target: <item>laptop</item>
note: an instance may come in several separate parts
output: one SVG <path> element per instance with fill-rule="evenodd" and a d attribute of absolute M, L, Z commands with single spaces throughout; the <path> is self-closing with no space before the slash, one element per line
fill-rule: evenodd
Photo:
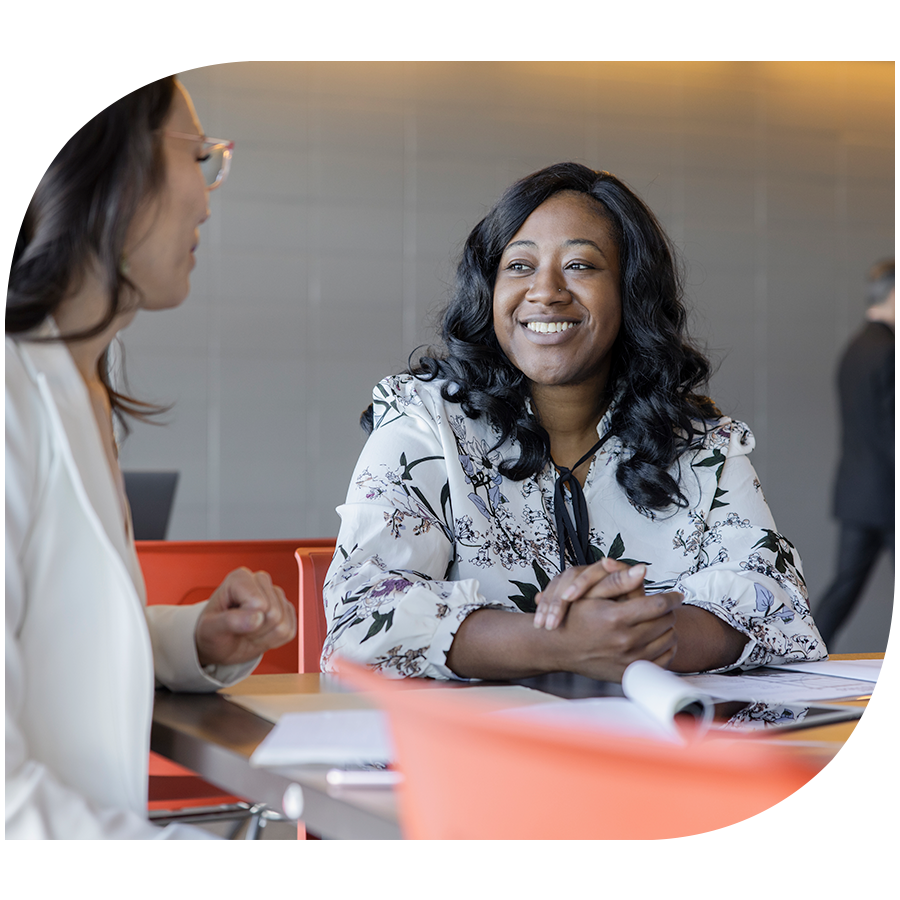
<path fill-rule="evenodd" d="M 135 540 L 165 540 L 179 475 L 178 471 L 123 471 L 125 489 L 131 510 Z"/>

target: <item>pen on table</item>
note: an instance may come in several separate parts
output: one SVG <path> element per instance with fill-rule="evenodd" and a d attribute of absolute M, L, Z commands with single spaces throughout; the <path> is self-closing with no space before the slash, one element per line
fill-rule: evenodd
<path fill-rule="evenodd" d="M 345 769 L 333 768 L 326 773 L 326 780 L 329 785 L 345 787 L 391 787 L 403 781 L 402 773 L 392 769 L 378 768 Z"/>

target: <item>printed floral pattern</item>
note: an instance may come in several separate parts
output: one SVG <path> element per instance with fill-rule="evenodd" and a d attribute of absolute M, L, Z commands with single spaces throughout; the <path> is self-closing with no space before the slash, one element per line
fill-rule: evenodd
<path fill-rule="evenodd" d="M 326 672 L 335 653 L 345 655 L 395 677 L 423 676 L 454 679 L 445 658 L 461 620 L 483 606 L 533 613 L 536 594 L 560 571 L 553 505 L 554 474 L 550 465 L 536 476 L 517 483 L 499 475 L 500 461 L 518 454 L 511 442 L 493 449 L 499 437 L 486 421 L 467 418 L 458 406 L 443 400 L 437 383 L 422 383 L 407 375 L 385 379 L 374 390 L 374 430 L 361 454 L 344 505 L 338 508 L 342 524 L 324 595 L 329 628 L 321 662 Z M 650 513 L 632 505 L 615 480 L 616 463 L 628 450 L 613 436 L 595 458 L 583 486 L 591 521 L 590 540 L 593 556 L 647 563 L 646 591 L 679 590 L 688 602 L 718 616 L 749 637 L 737 668 L 823 658 L 827 653 L 811 618 L 800 560 L 791 544 L 778 533 L 748 458 L 755 442 L 747 425 L 722 417 L 696 450 L 688 452 L 677 467 L 689 507 Z"/>

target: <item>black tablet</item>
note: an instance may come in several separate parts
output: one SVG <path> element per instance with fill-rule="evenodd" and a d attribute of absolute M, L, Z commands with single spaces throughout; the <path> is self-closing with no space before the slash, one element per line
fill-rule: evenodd
<path fill-rule="evenodd" d="M 715 704 L 712 729 L 726 731 L 780 731 L 795 730 L 857 719 L 861 717 L 865 707 L 860 706 L 820 704 L 760 702 L 729 701 Z"/>

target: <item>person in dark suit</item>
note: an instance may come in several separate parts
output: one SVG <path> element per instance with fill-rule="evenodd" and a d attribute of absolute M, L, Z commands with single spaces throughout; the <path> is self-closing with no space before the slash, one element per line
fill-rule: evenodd
<path fill-rule="evenodd" d="M 893 547 L 894 529 L 894 408 L 895 324 L 894 259 L 877 263 L 868 274 L 869 306 L 866 325 L 856 334 L 843 355 L 838 372 L 838 384 L 842 422 L 841 456 L 835 485 L 834 512 L 840 523 L 839 554 L 836 574 L 815 611 L 815 619 L 824 642 L 830 643 L 847 619 L 857 601 L 881 551 Z"/>

